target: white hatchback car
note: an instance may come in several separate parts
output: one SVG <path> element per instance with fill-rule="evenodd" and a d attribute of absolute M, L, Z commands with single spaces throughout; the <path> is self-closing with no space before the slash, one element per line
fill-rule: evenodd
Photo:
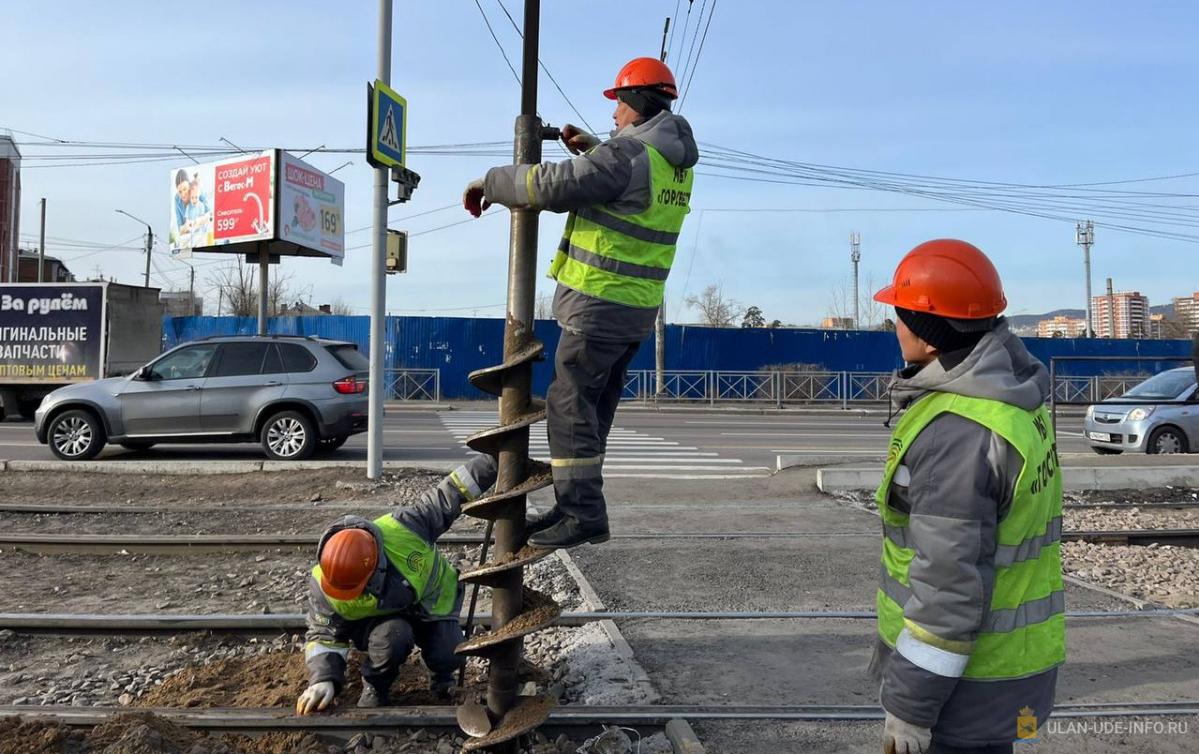
<path fill-rule="evenodd" d="M 1199 452 L 1199 397 L 1196 393 L 1196 372 L 1189 366 L 1162 372 L 1136 385 L 1121 396 L 1087 407 L 1084 425 L 1084 435 L 1093 450 L 1101 454 L 1116 454 L 1126 451 L 1154 454 Z"/>

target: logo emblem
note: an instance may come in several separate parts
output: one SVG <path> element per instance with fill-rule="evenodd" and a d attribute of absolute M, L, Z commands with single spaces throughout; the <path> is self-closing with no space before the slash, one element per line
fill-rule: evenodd
<path fill-rule="evenodd" d="M 424 572 L 424 557 L 422 553 L 418 552 L 412 552 L 405 558 L 405 563 L 409 571 L 410 572 L 419 574 Z"/>
<path fill-rule="evenodd" d="M 1037 718 L 1033 709 L 1026 706 L 1019 710 L 1019 712 L 1016 723 L 1016 738 L 1018 742 L 1026 743 L 1030 743 L 1038 741 L 1038 723 Z"/>

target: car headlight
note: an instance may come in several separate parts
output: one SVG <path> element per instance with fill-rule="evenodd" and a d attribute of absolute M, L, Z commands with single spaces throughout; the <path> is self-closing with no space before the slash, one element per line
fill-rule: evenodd
<path fill-rule="evenodd" d="M 1087 405 L 1085 411 L 1085 418 L 1089 420 L 1093 417 L 1094 411 L 1094 404 L 1090 405 Z"/>
<path fill-rule="evenodd" d="M 1140 421 L 1145 419 L 1153 413 L 1155 407 L 1140 407 L 1132 410 L 1127 416 L 1127 421 Z"/>

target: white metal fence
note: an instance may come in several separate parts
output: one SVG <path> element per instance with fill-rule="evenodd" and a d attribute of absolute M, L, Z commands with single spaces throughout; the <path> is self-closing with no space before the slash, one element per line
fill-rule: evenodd
<path fill-rule="evenodd" d="M 1110 376 L 1055 376 L 1054 401 L 1060 403 L 1094 403 L 1123 395 L 1126 391 L 1148 378 L 1150 373 L 1138 375 Z"/>
<path fill-rule="evenodd" d="M 440 402 L 441 396 L 440 369 L 420 369 L 400 368 L 385 370 L 385 396 L 390 399 L 405 401 L 425 401 Z"/>

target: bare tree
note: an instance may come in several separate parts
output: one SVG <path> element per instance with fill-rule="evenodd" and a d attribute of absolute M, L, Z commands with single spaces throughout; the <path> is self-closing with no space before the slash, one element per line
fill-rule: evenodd
<path fill-rule="evenodd" d="M 859 293 L 858 310 L 859 321 L 852 324 L 855 329 L 866 330 L 880 329 L 885 319 L 886 307 L 873 299 L 873 292 L 876 288 L 873 274 L 868 272 L 861 281 Z M 826 317 L 852 322 L 855 314 L 853 287 L 851 277 L 845 276 L 831 290 Z"/>
<path fill-rule="evenodd" d="M 541 293 L 536 296 L 534 319 L 553 319 L 553 294 L 549 293 Z"/>
<path fill-rule="evenodd" d="M 343 316 L 352 316 L 354 313 L 354 309 L 341 298 L 339 296 L 330 306 L 330 312 L 332 315 Z"/>
<path fill-rule="evenodd" d="M 246 264 L 243 256 L 238 256 L 236 262 L 218 267 L 209 274 L 206 281 L 209 288 L 209 295 L 216 293 L 221 303 L 222 311 L 235 316 L 256 316 L 258 311 L 258 266 Z M 268 316 L 277 316 L 286 312 L 291 302 L 304 299 L 307 289 L 298 291 L 293 288 L 293 273 L 280 274 L 277 267 L 269 280 L 267 292 Z"/>
<path fill-rule="evenodd" d="M 702 324 L 715 327 L 732 327 L 737 319 L 745 311 L 738 302 L 724 297 L 721 286 L 713 284 L 706 287 L 701 294 L 686 296 L 685 301 L 686 305 L 699 311 Z"/>

